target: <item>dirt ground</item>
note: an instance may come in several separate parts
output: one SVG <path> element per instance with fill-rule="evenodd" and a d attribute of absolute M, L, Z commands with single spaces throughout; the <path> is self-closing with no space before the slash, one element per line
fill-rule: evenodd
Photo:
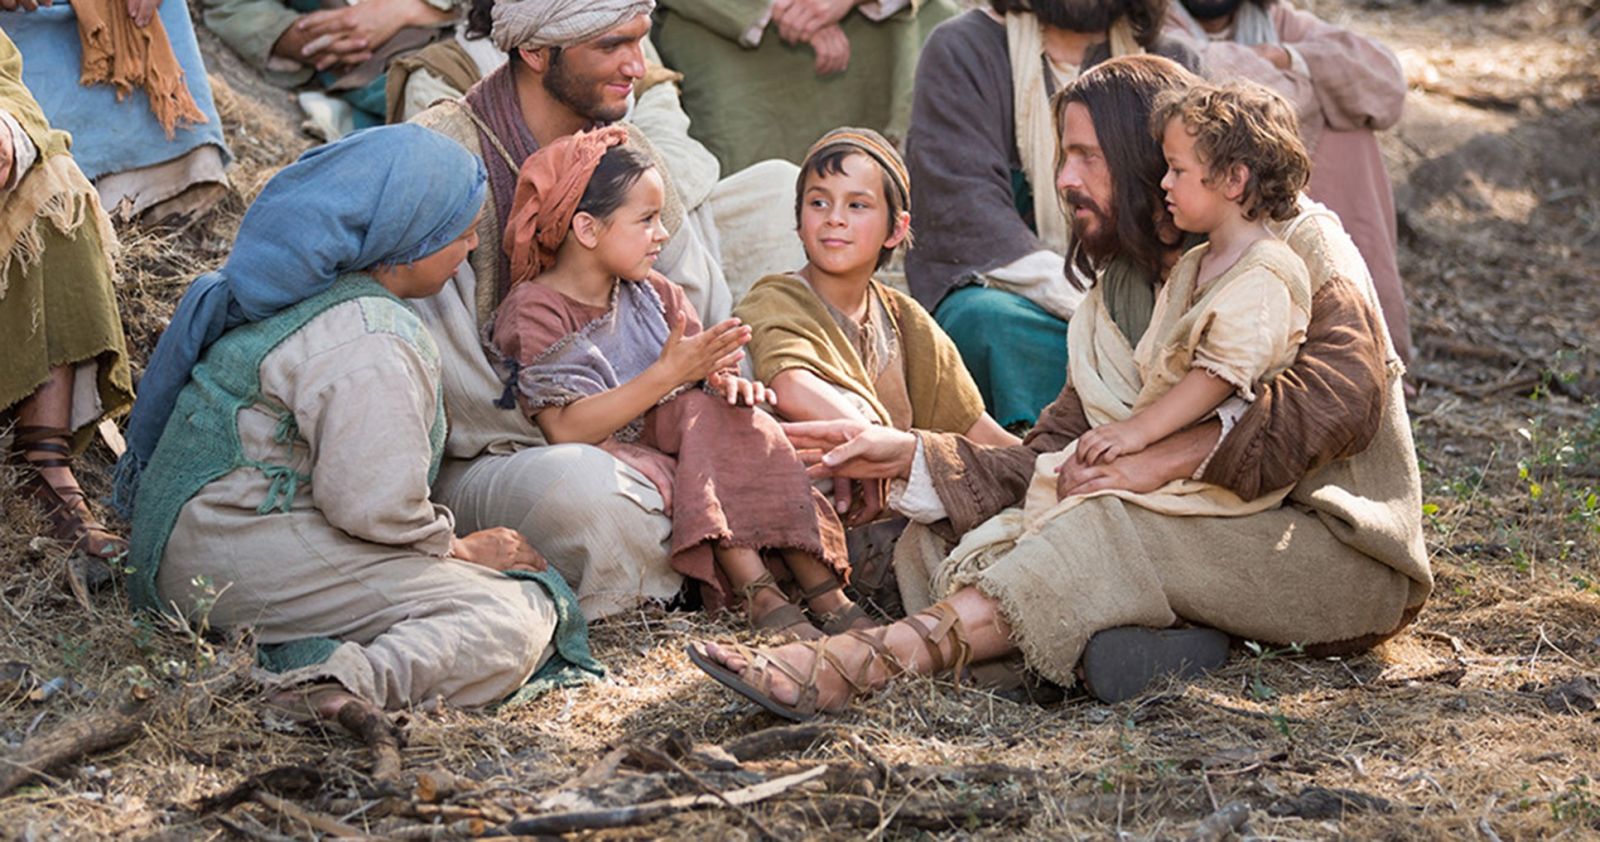
<path fill-rule="evenodd" d="M 1369 655 L 1329 661 L 1245 648 L 1213 676 L 1110 707 L 1079 697 L 1049 705 L 1019 704 L 937 680 L 906 681 L 819 729 L 768 733 L 782 743 L 756 749 L 738 739 L 780 723 L 706 681 L 681 653 L 688 638 L 731 631 L 701 617 L 648 611 L 598 624 L 591 634 L 610 677 L 499 714 L 417 710 L 406 715 L 406 771 L 449 770 L 395 791 L 378 791 L 364 775 L 369 755 L 350 737 L 269 716 L 237 673 L 243 649 L 131 617 L 116 587 L 79 606 L 65 585 L 66 553 L 35 536 L 40 521 L 0 466 L 0 758 L 88 717 L 143 704 L 127 745 L 61 767 L 0 799 L 0 835 L 22 838 L 303 838 L 348 829 L 388 838 L 441 838 L 493 831 L 513 816 L 736 789 L 827 764 L 830 771 L 758 804 L 704 807 L 593 834 L 597 837 L 844 838 L 875 836 L 1221 839 L 1219 810 L 1242 802 L 1253 838 L 1576 839 L 1600 836 L 1600 481 L 1600 240 L 1600 8 L 1591 0 L 1534 0 L 1476 5 L 1375 0 L 1364 6 L 1319 0 L 1318 13 L 1384 39 L 1402 55 L 1412 84 L 1405 120 L 1383 140 L 1395 177 L 1405 275 L 1417 348 L 1413 412 L 1437 592 L 1413 627 Z M 210 42 L 240 192 L 217 213 L 182 231 L 127 232 L 120 289 L 130 341 L 140 364 L 189 278 L 222 261 L 242 210 L 267 176 L 303 147 L 287 97 L 258 83 Z M 110 454 L 97 446 L 81 473 L 93 493 L 104 493 Z"/>

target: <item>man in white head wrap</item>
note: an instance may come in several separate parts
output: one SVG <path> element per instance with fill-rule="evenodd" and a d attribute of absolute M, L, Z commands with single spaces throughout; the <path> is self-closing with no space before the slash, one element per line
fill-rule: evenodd
<path fill-rule="evenodd" d="M 479 222 L 480 245 L 441 293 L 416 304 L 440 344 L 451 423 L 444 462 L 433 490 L 438 501 L 451 506 L 463 531 L 499 525 L 519 530 L 573 585 L 590 620 L 633 608 L 642 600 L 671 600 L 682 585 L 668 563 L 670 524 L 662 496 L 645 476 L 596 446 L 546 444 L 541 434 L 520 412 L 496 407 L 505 382 L 481 350 L 479 327 L 499 303 L 508 279 L 501 244 L 518 168 L 539 147 L 567 134 L 621 120 L 634 144 L 653 154 L 669 188 L 662 219 L 672 234 L 655 268 L 684 288 L 705 324 L 727 318 L 734 303 L 720 255 L 740 257 L 742 287 L 766 273 L 796 268 L 805 262 L 790 220 L 796 167 L 786 162 L 763 162 L 720 182 L 717 161 L 692 139 L 673 84 L 647 84 L 666 72 L 646 64 L 652 0 L 476 0 L 474 22 L 511 61 L 486 75 L 461 98 L 441 101 L 412 120 L 451 137 L 484 160 L 490 174 L 491 198 Z M 485 5 L 493 24 L 482 28 Z"/>
<path fill-rule="evenodd" d="M 655 0 L 502 0 L 494 5 L 491 39 L 503 50 L 574 46 L 596 38 L 607 31 L 642 15 L 649 15 L 655 8 Z"/>

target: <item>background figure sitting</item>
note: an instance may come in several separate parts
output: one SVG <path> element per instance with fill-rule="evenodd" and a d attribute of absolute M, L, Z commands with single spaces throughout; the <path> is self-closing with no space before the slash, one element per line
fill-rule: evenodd
<path fill-rule="evenodd" d="M 940 26 L 929 38 L 918 71 L 906 155 L 911 177 L 918 186 L 911 211 L 917 222 L 917 243 L 907 254 L 905 272 L 911 293 L 952 337 L 977 383 L 990 415 L 1007 428 L 1032 425 L 1065 383 L 1067 324 L 1084 293 L 1068 279 L 1067 261 L 1080 228 L 1090 220 L 1087 210 L 1068 216 L 1054 190 L 1059 141 L 1049 104 L 1052 95 L 1076 79 L 1083 68 L 1109 57 L 1152 51 L 1192 64 L 1192 55 L 1179 45 L 1158 38 L 1166 0 L 991 0 L 989 8 L 973 10 Z"/>
<path fill-rule="evenodd" d="M 1406 80 L 1397 56 L 1379 42 L 1324 21 L 1284 0 L 1183 0 L 1170 5 L 1164 32 L 1200 52 L 1206 75 L 1216 79 L 1243 78 L 1263 84 L 1286 96 L 1297 109 L 1302 136 L 1314 162 L 1307 194 L 1337 214 L 1370 269 L 1393 345 L 1402 362 L 1411 359 L 1411 340 L 1407 309 L 1396 257 L 1397 234 L 1393 192 L 1375 134 L 1399 123 L 1406 92 Z"/>
<path fill-rule="evenodd" d="M 240 55 L 280 87 L 295 89 L 310 85 L 298 98 L 313 131 L 330 141 L 356 129 L 384 123 L 387 63 L 451 34 L 459 3 L 449 0 L 202 0 L 204 24 Z"/>
<path fill-rule="evenodd" d="M 68 153 L 68 134 L 53 129 L 23 83 L 22 59 L 5 32 L 0 32 L 0 335 L 5 337 L 6 351 L 0 364 L 0 433 L 9 427 L 12 439 L 8 461 L 23 466 L 22 482 L 50 519 L 52 537 L 68 541 L 91 556 L 110 562 L 123 555 L 127 545 L 97 522 L 71 470 L 68 458 L 88 445 L 98 421 L 124 412 L 134 400 L 122 327 L 111 279 L 115 234 L 90 185 Z"/>
<path fill-rule="evenodd" d="M 803 257 L 784 227 L 795 168 L 790 162 L 769 158 L 723 178 L 723 169 L 710 151 L 690 134 L 690 121 L 682 106 L 679 87 L 683 76 L 665 67 L 648 35 L 639 42 L 644 58 L 642 75 L 635 80 L 623 121 L 637 127 L 659 154 L 659 162 L 684 205 L 685 223 L 695 229 L 720 266 L 733 302 L 738 300 L 755 280 L 768 272 L 796 267 Z M 473 0 L 466 25 L 449 38 L 392 62 L 388 70 L 388 121 L 410 120 L 441 100 L 459 98 L 482 78 L 505 66 L 518 49 L 501 49 L 491 36 L 496 0 Z M 590 80 L 559 72 L 557 91 L 582 89 Z M 594 113 L 594 104 L 576 101 L 568 106 L 598 123 L 611 122 Z M 547 0 L 522 0 L 534 7 Z M 579 68 L 576 73 L 590 75 L 593 69 Z M 573 61 L 571 55 L 556 64 Z M 560 17 L 549 18 L 557 26 Z"/>
<path fill-rule="evenodd" d="M 913 82 L 923 42 L 936 25 L 960 12 L 955 0 L 661 0 L 655 37 L 667 65 L 684 74 L 683 103 L 693 121 L 693 132 L 717 157 L 727 173 L 771 157 L 800 162 L 813 139 L 840 125 L 871 127 L 897 140 L 904 137 L 910 116 Z"/>
<path fill-rule="evenodd" d="M 121 222 L 136 219 L 151 222 L 191 218 L 205 212 L 228 191 L 225 167 L 231 161 L 187 6 L 183 0 L 81 0 L 53 3 L 48 0 L 0 0 L 0 24 L 25 59 L 23 79 L 54 128 L 70 133 L 73 159 L 98 190 L 102 206 Z"/>

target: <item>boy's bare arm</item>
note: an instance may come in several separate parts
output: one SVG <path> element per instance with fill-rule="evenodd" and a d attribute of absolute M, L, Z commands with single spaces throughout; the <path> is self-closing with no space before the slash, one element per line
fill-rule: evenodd
<path fill-rule="evenodd" d="M 1231 384 L 1201 368 L 1193 368 L 1170 390 L 1144 409 L 1126 420 L 1100 426 L 1084 434 L 1078 442 L 1079 454 L 1086 463 L 1112 460 L 1121 454 L 1134 453 L 1187 427 L 1216 409 L 1235 390 Z"/>
<path fill-rule="evenodd" d="M 802 368 L 790 368 L 782 371 L 772 379 L 771 388 L 778 393 L 777 411 L 785 419 L 792 421 L 847 419 L 858 419 L 870 422 L 874 420 L 866 417 L 831 385 L 810 371 Z"/>

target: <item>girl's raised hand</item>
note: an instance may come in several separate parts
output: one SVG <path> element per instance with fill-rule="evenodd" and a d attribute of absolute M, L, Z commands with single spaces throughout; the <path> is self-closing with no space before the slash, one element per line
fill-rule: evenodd
<path fill-rule="evenodd" d="M 656 364 L 661 365 L 677 384 L 691 383 L 709 378 L 717 372 L 735 366 L 743 357 L 742 346 L 750 341 L 752 330 L 737 319 L 731 318 L 689 337 L 685 337 L 686 319 L 680 314 L 674 316 L 670 331 Z"/>

